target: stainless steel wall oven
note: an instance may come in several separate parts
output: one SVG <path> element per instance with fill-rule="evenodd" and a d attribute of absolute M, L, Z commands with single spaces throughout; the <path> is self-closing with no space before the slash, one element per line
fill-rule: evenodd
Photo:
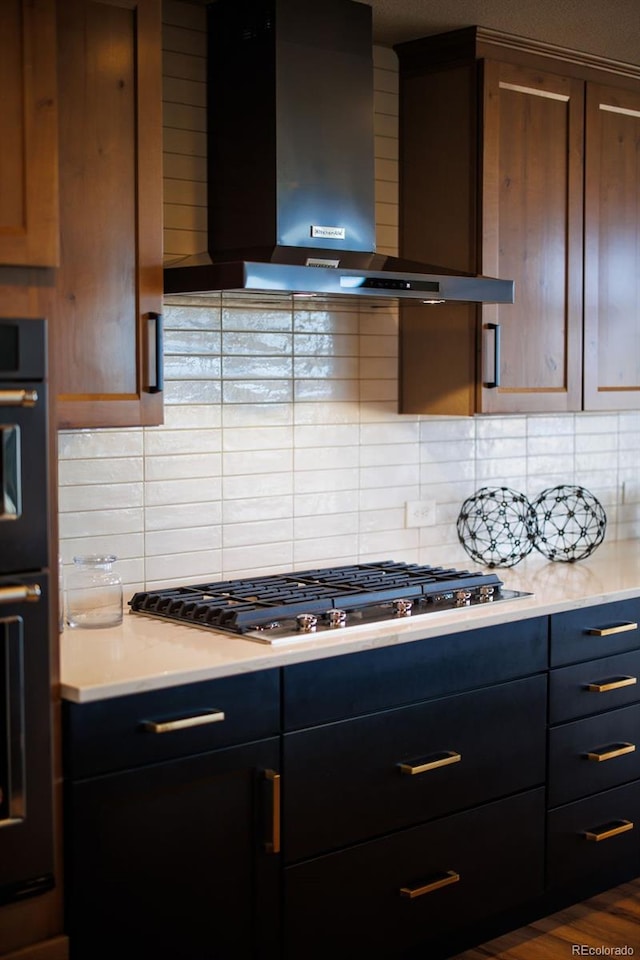
<path fill-rule="evenodd" d="M 48 513 L 49 483 L 45 320 L 39 319 L 0 319 L 0 904 L 43 892 L 53 886 L 53 858 L 50 671 L 48 579 Z"/>

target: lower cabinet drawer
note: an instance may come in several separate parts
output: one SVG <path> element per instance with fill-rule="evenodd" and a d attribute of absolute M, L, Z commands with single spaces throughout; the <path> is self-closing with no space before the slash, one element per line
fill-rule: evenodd
<path fill-rule="evenodd" d="M 546 676 L 535 676 L 456 696 L 426 702 L 288 734 L 283 737 L 284 803 L 283 855 L 289 863 L 471 807 L 480 803 L 539 786 L 545 779 Z"/>
<path fill-rule="evenodd" d="M 553 807 L 640 778 L 640 703 L 551 729 L 549 752 L 549 806 Z"/>
<path fill-rule="evenodd" d="M 614 873 L 632 869 L 636 874 L 640 868 L 640 782 L 635 782 L 559 808 L 549 814 L 547 839 L 548 849 L 548 886 L 555 888 L 584 880 L 591 876 L 609 877 L 612 885 L 617 882 Z"/>
<path fill-rule="evenodd" d="M 461 923 L 471 925 L 540 894 L 543 888 L 544 814 L 544 789 L 538 789 L 338 852 L 285 869 L 285 960 L 322 960 L 335 955 L 339 944 L 339 955 L 394 960 L 410 948 L 462 930 Z"/>
<path fill-rule="evenodd" d="M 560 723 L 606 710 L 624 706 L 640 700 L 640 649 L 626 653 L 551 670 L 549 684 L 549 711 L 551 724 Z"/>

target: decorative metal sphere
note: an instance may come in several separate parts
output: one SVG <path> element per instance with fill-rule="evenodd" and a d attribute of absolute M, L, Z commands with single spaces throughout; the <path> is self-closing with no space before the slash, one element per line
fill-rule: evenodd
<path fill-rule="evenodd" d="M 471 557 L 490 567 L 502 566 L 506 567 L 513 566 L 531 552 L 536 532 L 536 517 L 531 505 L 523 493 L 503 486 L 494 488 L 484 487 L 463 502 L 457 521 L 457 533 L 462 546 Z"/>
<path fill-rule="evenodd" d="M 573 562 L 589 556 L 604 539 L 607 519 L 604 509 L 595 496 L 582 486 L 560 485 L 543 490 L 531 504 L 536 515 L 538 531 L 534 546 L 548 558 L 555 561 Z"/>

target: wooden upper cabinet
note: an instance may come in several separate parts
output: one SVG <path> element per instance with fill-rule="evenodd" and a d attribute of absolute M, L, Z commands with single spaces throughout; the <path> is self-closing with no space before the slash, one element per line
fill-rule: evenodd
<path fill-rule="evenodd" d="M 611 62 L 555 48 L 475 27 L 399 45 L 401 150 L 400 255 L 447 268 L 515 280 L 515 302 L 511 305 L 417 307 L 401 304 L 401 412 L 432 414 L 523 413 L 640 408 L 640 241 L 638 151 L 640 139 L 640 68 Z"/>
<path fill-rule="evenodd" d="M 66 0 L 58 5 L 60 135 L 61 267 L 58 274 L 52 324 L 58 397 L 58 421 L 60 427 L 121 426 L 162 423 L 160 316 L 162 299 L 161 60 L 160 0 Z"/>
<path fill-rule="evenodd" d="M 0 6 L 0 124 L 0 265 L 49 267 L 59 263 L 57 138 L 56 44 L 55 39 L 55 0 L 2 0 Z"/>
<path fill-rule="evenodd" d="M 585 193 L 585 410 L 640 409 L 640 92 L 590 84 L 587 89 Z"/>
<path fill-rule="evenodd" d="M 482 133 L 481 244 L 480 273 L 515 280 L 515 301 L 513 305 L 484 305 L 481 310 L 482 336 L 482 370 L 479 405 L 482 412 L 534 412 L 579 410 L 581 406 L 582 292 L 582 192 L 583 84 L 578 80 L 507 64 L 485 61 L 483 89 L 484 104 Z"/>

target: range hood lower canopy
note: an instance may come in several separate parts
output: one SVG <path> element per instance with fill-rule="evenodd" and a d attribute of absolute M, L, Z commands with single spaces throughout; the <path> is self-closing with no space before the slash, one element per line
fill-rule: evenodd
<path fill-rule="evenodd" d="M 200 296 L 222 292 L 236 292 L 295 293 L 303 295 L 332 296 L 348 296 L 413 299 L 422 302 L 462 301 L 467 302 L 512 303 L 514 299 L 514 281 L 482 277 L 383 270 L 338 269 L 331 267 L 240 260 L 230 262 L 187 265 L 164 268 L 164 289 L 166 294 L 196 294 Z"/>

